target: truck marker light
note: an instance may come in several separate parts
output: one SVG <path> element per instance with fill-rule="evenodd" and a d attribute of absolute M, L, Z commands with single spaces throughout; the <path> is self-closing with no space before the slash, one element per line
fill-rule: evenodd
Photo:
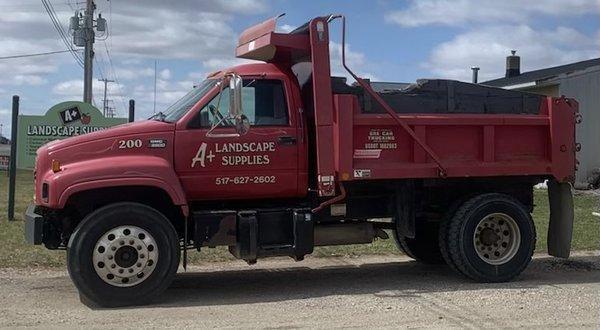
<path fill-rule="evenodd" d="M 52 161 L 52 170 L 55 174 L 56 173 L 61 171 L 61 165 L 59 161 L 54 159 Z"/>
<path fill-rule="evenodd" d="M 316 28 L 318 35 L 319 42 L 324 40 L 324 30 L 325 32 L 324 24 L 322 21 L 318 21 L 316 24 Z"/>

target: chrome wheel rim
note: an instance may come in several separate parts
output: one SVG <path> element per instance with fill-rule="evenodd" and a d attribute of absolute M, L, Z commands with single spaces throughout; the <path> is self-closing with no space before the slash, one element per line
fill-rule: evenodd
<path fill-rule="evenodd" d="M 520 230 L 515 220 L 507 214 L 501 213 L 495 213 L 485 216 L 477 225 L 473 237 L 473 242 L 475 250 L 479 258 L 485 262 L 492 265 L 501 265 L 506 263 L 512 259 L 518 251 L 520 246 L 521 238 Z"/>
<path fill-rule="evenodd" d="M 93 253 L 93 262 L 94 268 L 99 277 L 105 282 L 111 285 L 119 287 L 129 287 L 140 283 L 147 279 L 155 269 L 158 258 L 158 248 L 155 239 L 145 230 L 139 227 L 130 225 L 113 228 L 100 237 L 95 246 Z"/>

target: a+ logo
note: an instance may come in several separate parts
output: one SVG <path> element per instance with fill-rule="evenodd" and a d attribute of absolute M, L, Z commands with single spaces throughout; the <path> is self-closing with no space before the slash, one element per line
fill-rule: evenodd
<path fill-rule="evenodd" d="M 215 156 L 213 152 L 212 151 L 211 149 L 208 153 L 208 155 L 206 157 L 211 164 L 213 160 L 213 159 Z"/>
<path fill-rule="evenodd" d="M 191 166 L 193 169 L 197 162 L 199 162 L 201 167 L 205 167 L 205 159 L 209 159 L 208 160 L 211 164 L 215 156 L 212 150 L 209 150 L 207 155 L 206 152 L 207 144 L 203 142 L 199 148 L 195 156 L 192 160 Z"/>

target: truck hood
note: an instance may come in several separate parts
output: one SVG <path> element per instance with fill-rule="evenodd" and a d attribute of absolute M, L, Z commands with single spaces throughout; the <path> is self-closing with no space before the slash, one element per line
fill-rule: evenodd
<path fill-rule="evenodd" d="M 43 148 L 51 152 L 77 145 L 83 145 L 90 142 L 95 141 L 123 136 L 132 135 L 171 131 L 175 130 L 175 124 L 171 123 L 153 120 L 147 120 L 115 126 L 111 128 L 90 133 L 61 140 L 56 140 L 48 143 Z"/>
<path fill-rule="evenodd" d="M 45 203 L 40 188 L 44 182 L 49 185 L 53 203 L 57 203 L 59 195 L 69 186 L 80 183 L 100 180 L 108 178 L 115 179 L 149 176 L 155 177 L 160 176 L 155 167 L 148 166 L 154 164 L 162 164 L 164 168 L 172 168 L 175 124 L 166 122 L 149 120 L 135 123 L 126 124 L 103 130 L 51 142 L 43 146 L 37 150 L 36 166 L 36 202 Z M 52 170 L 52 164 L 55 160 L 59 165 L 59 171 Z"/>

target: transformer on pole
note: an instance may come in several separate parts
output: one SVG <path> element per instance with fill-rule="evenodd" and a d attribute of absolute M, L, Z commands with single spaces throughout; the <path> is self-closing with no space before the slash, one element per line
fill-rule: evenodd
<path fill-rule="evenodd" d="M 73 43 L 78 47 L 84 47 L 84 86 L 83 101 L 91 104 L 93 95 L 92 89 L 93 71 L 93 62 L 94 54 L 93 45 L 95 41 L 95 29 L 100 32 L 106 31 L 107 25 L 106 20 L 100 14 L 96 20 L 94 20 L 94 13 L 96 6 L 93 0 L 86 0 L 86 8 L 83 15 L 76 13 L 71 17 L 69 26 L 72 31 L 73 39 Z"/>

